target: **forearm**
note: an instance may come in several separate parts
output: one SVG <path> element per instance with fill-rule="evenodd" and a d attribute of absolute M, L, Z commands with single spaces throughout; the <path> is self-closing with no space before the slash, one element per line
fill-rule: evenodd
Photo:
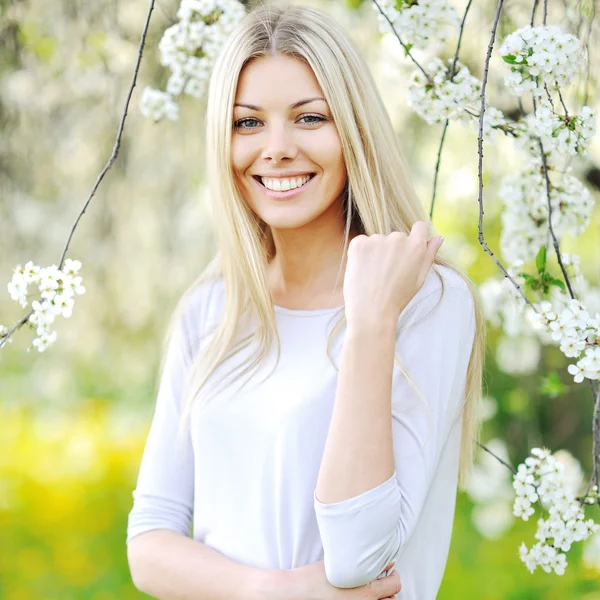
<path fill-rule="evenodd" d="M 392 476 L 395 470 L 393 448 L 391 414 L 392 378 L 396 336 L 395 323 L 382 323 L 376 327 L 357 324 L 348 324 L 342 354 L 334 407 L 318 478 L 315 494 L 318 500 L 324 503 L 340 502 L 352 498 L 378 486 Z"/>
<path fill-rule="evenodd" d="M 266 600 L 278 598 L 285 599 L 288 593 L 287 587 L 289 571 L 283 571 L 255 568 L 234 561 L 209 546 L 169 530 L 155 530 L 137 536 L 130 541 L 127 552 L 130 570 L 134 584 L 141 591 L 160 600 Z"/>

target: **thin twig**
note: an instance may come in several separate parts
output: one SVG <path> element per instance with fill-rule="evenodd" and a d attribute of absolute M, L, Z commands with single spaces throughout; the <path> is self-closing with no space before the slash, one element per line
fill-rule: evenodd
<path fill-rule="evenodd" d="M 114 146 L 110 157 L 107 163 L 99 175 L 83 207 L 75 220 L 68 237 L 58 265 L 58 269 L 62 268 L 69 245 L 75 230 L 81 218 L 85 212 L 92 198 L 96 192 L 107 171 L 111 168 L 119 152 L 125 122 L 131 97 L 136 83 L 152 12 L 155 4 L 155 0 L 150 0 L 150 3 L 140 41 L 137 58 L 131 83 L 128 92 L 125 103 L 124 111 L 121 118 L 118 129 Z M 4 346 L 11 335 L 24 324 L 28 321 L 34 311 L 31 308 L 28 313 L 19 320 L 5 335 L 0 338 L 0 349 Z"/>
<path fill-rule="evenodd" d="M 535 14 L 536 12 L 539 1 L 540 0 L 534 0 L 533 8 L 532 13 L 531 19 L 530 24 L 531 22 L 531 27 L 534 27 Z"/>
<path fill-rule="evenodd" d="M 600 454 L 600 386 L 595 397 L 595 400 L 593 416 L 593 462 L 592 475 L 587 487 L 585 494 L 586 497 L 593 485 L 598 485 L 599 481 L 598 476 L 599 472 Z"/>
<path fill-rule="evenodd" d="M 558 262 L 564 277 L 570 295 L 572 299 L 576 299 L 565 267 L 563 263 L 558 240 L 555 234 L 552 222 L 552 216 L 553 210 L 551 200 L 551 184 L 549 179 L 547 161 L 543 144 L 541 138 L 537 137 L 540 149 L 546 186 L 546 190 L 548 205 L 548 220 L 549 228 L 555 252 L 556 252 Z"/>
<path fill-rule="evenodd" d="M 436 164 L 434 174 L 433 189 L 431 202 L 429 214 L 430 219 L 432 219 L 437 187 L 438 176 L 441 163 L 441 158 L 444 141 L 448 127 L 449 123 L 449 119 L 446 119 L 445 121 L 443 130 L 438 150 Z"/>
<path fill-rule="evenodd" d="M 444 142 L 449 123 L 449 119 L 446 119 L 445 121 L 438 151 L 436 165 L 434 175 L 433 189 L 429 215 L 431 220 L 432 218 L 436 194 L 438 176 L 441 163 L 441 159 Z M 473 0 L 469 0 L 464 12 L 460 27 L 458 39 L 449 79 L 452 82 L 456 73 L 456 68 L 460 51 L 462 37 L 467 16 Z"/>
<path fill-rule="evenodd" d="M 569 119 L 569 116 L 567 108 L 563 99 L 563 97 L 560 88 L 557 88 L 558 93 L 560 101 L 563 107 L 565 115 L 566 118 Z"/>
<path fill-rule="evenodd" d="M 492 258 L 496 264 L 517 290 L 528 305 L 537 313 L 538 311 L 534 304 L 529 300 L 519 284 L 515 281 L 490 249 L 485 241 L 483 231 L 483 217 L 484 213 L 483 200 L 483 125 L 485 110 L 485 91 L 487 83 L 489 67 L 497 28 L 504 0 L 498 0 L 495 18 L 485 60 L 484 72 L 480 97 L 481 101 L 479 120 L 478 151 L 479 160 L 478 165 L 479 191 L 478 201 L 479 205 L 479 212 L 478 235 L 479 242 L 483 248 Z"/>
<path fill-rule="evenodd" d="M 516 469 L 506 462 L 501 458 L 484 445 L 479 442 L 478 440 L 474 440 L 480 447 L 491 455 L 495 458 L 502 464 L 511 470 L 513 474 L 517 473 Z"/>
<path fill-rule="evenodd" d="M 456 67 L 458 60 L 464 28 L 467 16 L 471 6 L 473 0 L 469 0 L 464 12 L 459 31 L 459 35 L 456 48 L 450 76 L 450 81 L 452 81 L 455 75 L 456 71 Z"/>
<path fill-rule="evenodd" d="M 376 0 L 372 0 L 377 7 L 380 12 L 386 20 L 390 26 L 395 36 L 404 49 L 406 53 L 417 67 L 420 69 L 430 83 L 433 83 L 429 75 L 412 55 L 408 47 L 404 44 L 394 26 L 386 14 L 377 2 Z"/>

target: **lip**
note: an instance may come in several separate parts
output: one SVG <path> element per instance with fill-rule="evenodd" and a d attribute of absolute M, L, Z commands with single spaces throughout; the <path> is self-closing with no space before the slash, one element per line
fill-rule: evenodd
<path fill-rule="evenodd" d="M 251 178 L 256 186 L 268 197 L 276 199 L 290 199 L 300 195 L 308 188 L 311 186 L 312 182 L 316 179 L 318 175 L 314 173 L 314 176 L 305 184 L 299 188 L 295 188 L 291 190 L 283 191 L 277 191 L 271 190 L 262 185 L 253 175 Z"/>
<path fill-rule="evenodd" d="M 263 178 L 288 178 L 303 177 L 307 175 L 313 174 L 313 172 L 288 172 L 284 173 L 280 172 L 278 172 L 271 174 L 260 174 L 254 173 L 253 176 L 259 176 Z"/>

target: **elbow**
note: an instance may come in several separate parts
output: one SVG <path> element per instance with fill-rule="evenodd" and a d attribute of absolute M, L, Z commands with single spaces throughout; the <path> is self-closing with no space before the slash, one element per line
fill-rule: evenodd
<path fill-rule="evenodd" d="M 344 589 L 353 588 L 366 585 L 377 577 L 371 577 L 364 571 L 357 568 L 351 568 L 347 565 L 329 564 L 325 560 L 325 571 L 328 582 L 335 587 Z"/>
<path fill-rule="evenodd" d="M 372 568 L 365 565 L 354 565 L 329 564 L 325 560 L 325 571 L 328 582 L 335 587 L 344 589 L 360 587 L 366 585 L 375 580 L 383 573 L 383 567 Z"/>
<path fill-rule="evenodd" d="M 340 588 L 352 588 L 366 585 L 380 577 L 384 576 L 386 566 L 396 561 L 403 546 L 403 542 L 406 538 L 402 533 L 402 525 L 398 523 L 393 533 L 383 538 L 373 539 L 369 547 L 356 548 L 360 552 L 352 552 L 350 547 L 337 546 L 335 550 L 324 551 L 324 568 L 327 579 L 332 586 Z"/>
<path fill-rule="evenodd" d="M 399 552 L 386 550 L 363 561 L 352 561 L 332 559 L 325 556 L 324 565 L 326 577 L 329 583 L 334 587 L 347 589 L 366 585 L 375 580 L 384 576 L 386 566 L 395 561 Z"/>
<path fill-rule="evenodd" d="M 135 538 L 127 545 L 127 561 L 132 582 L 136 589 L 145 593 L 143 585 L 143 564 L 141 558 L 141 552 L 139 551 L 138 542 L 139 538 Z"/>
<path fill-rule="evenodd" d="M 148 552 L 149 543 L 148 534 L 138 534 L 129 541 L 127 547 L 127 559 L 130 573 L 133 584 L 139 591 L 148 594 L 150 593 L 148 589 L 148 561 L 146 560 Z"/>

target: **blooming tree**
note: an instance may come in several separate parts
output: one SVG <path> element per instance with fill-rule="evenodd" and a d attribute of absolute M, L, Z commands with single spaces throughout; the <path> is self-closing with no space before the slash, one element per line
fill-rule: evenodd
<path fill-rule="evenodd" d="M 504 0 L 498 0 L 481 79 L 459 60 L 462 37 L 473 0 L 468 0 L 462 16 L 450 0 L 372 0 L 380 33 L 394 35 L 415 68 L 407 80 L 407 104 L 429 125 L 444 124 L 435 171 L 430 213 L 433 217 L 437 180 L 446 132 L 450 121 L 472 126 L 478 134 L 479 214 L 479 242 L 503 275 L 484 282 L 480 289 L 487 321 L 502 331 L 498 355 L 514 355 L 512 339 L 528 340 L 533 348 L 554 343 L 570 362 L 568 369 L 575 383 L 588 382 L 594 400 L 592 473 L 585 491 L 579 461 L 564 450 L 532 448 L 528 457 L 515 469 L 509 464 L 507 448 L 501 440 L 492 440 L 483 450 L 466 490 L 476 504 L 472 518 L 486 536 L 495 538 L 516 518 L 527 520 L 539 511 L 535 545 L 522 544 L 518 552 L 527 569 L 563 574 L 567 564 L 566 555 L 573 543 L 590 539 L 590 549 L 600 546 L 600 526 L 585 515 L 585 505 L 600 505 L 599 482 L 600 444 L 600 388 L 593 383 L 600 379 L 600 290 L 591 286 L 581 273 L 579 256 L 559 250 L 564 235 L 580 236 L 589 225 L 594 198 L 572 171 L 571 160 L 585 154 L 596 131 L 594 110 L 587 104 L 587 94 L 577 110 L 567 108 L 564 93 L 586 68 L 589 41 L 547 23 L 547 1 L 531 0 L 531 22 L 508 34 L 499 46 L 494 63 L 502 74 L 504 87 L 519 106 L 519 118 L 511 118 L 491 104 L 485 92 Z M 161 65 L 171 70 L 165 90 L 144 87 L 139 110 L 152 121 L 177 120 L 182 96 L 203 97 L 214 61 L 229 32 L 246 13 L 245 5 L 235 0 L 181 0 L 176 22 L 166 29 L 159 45 Z M 24 308 L 28 306 L 28 285 L 37 285 L 41 299 L 31 301 L 32 309 L 12 328 L 0 326 L 0 349 L 25 322 L 38 333 L 33 345 L 41 352 L 57 340 L 50 327 L 56 315 L 71 316 L 75 295 L 85 292 L 79 272 L 82 263 L 64 257 L 74 230 L 103 177 L 116 158 L 129 102 L 135 85 L 154 1 L 151 0 L 131 85 L 112 154 L 74 224 L 58 266 L 17 265 L 7 291 Z M 498 193 L 503 204 L 500 249 L 504 265 L 486 244 L 483 223 L 483 143 L 494 143 L 500 133 L 510 140 L 521 158 L 519 168 L 503 176 Z M 499 361 L 508 372 L 522 373 L 537 368 L 537 359 L 529 364 L 519 361 Z M 444 61 L 438 54 L 456 36 L 454 57 Z M 528 114 L 524 107 L 526 98 L 534 108 Z M 484 406 L 494 406 L 494 400 L 486 397 Z M 415 50 L 427 58 L 417 61 Z"/>

